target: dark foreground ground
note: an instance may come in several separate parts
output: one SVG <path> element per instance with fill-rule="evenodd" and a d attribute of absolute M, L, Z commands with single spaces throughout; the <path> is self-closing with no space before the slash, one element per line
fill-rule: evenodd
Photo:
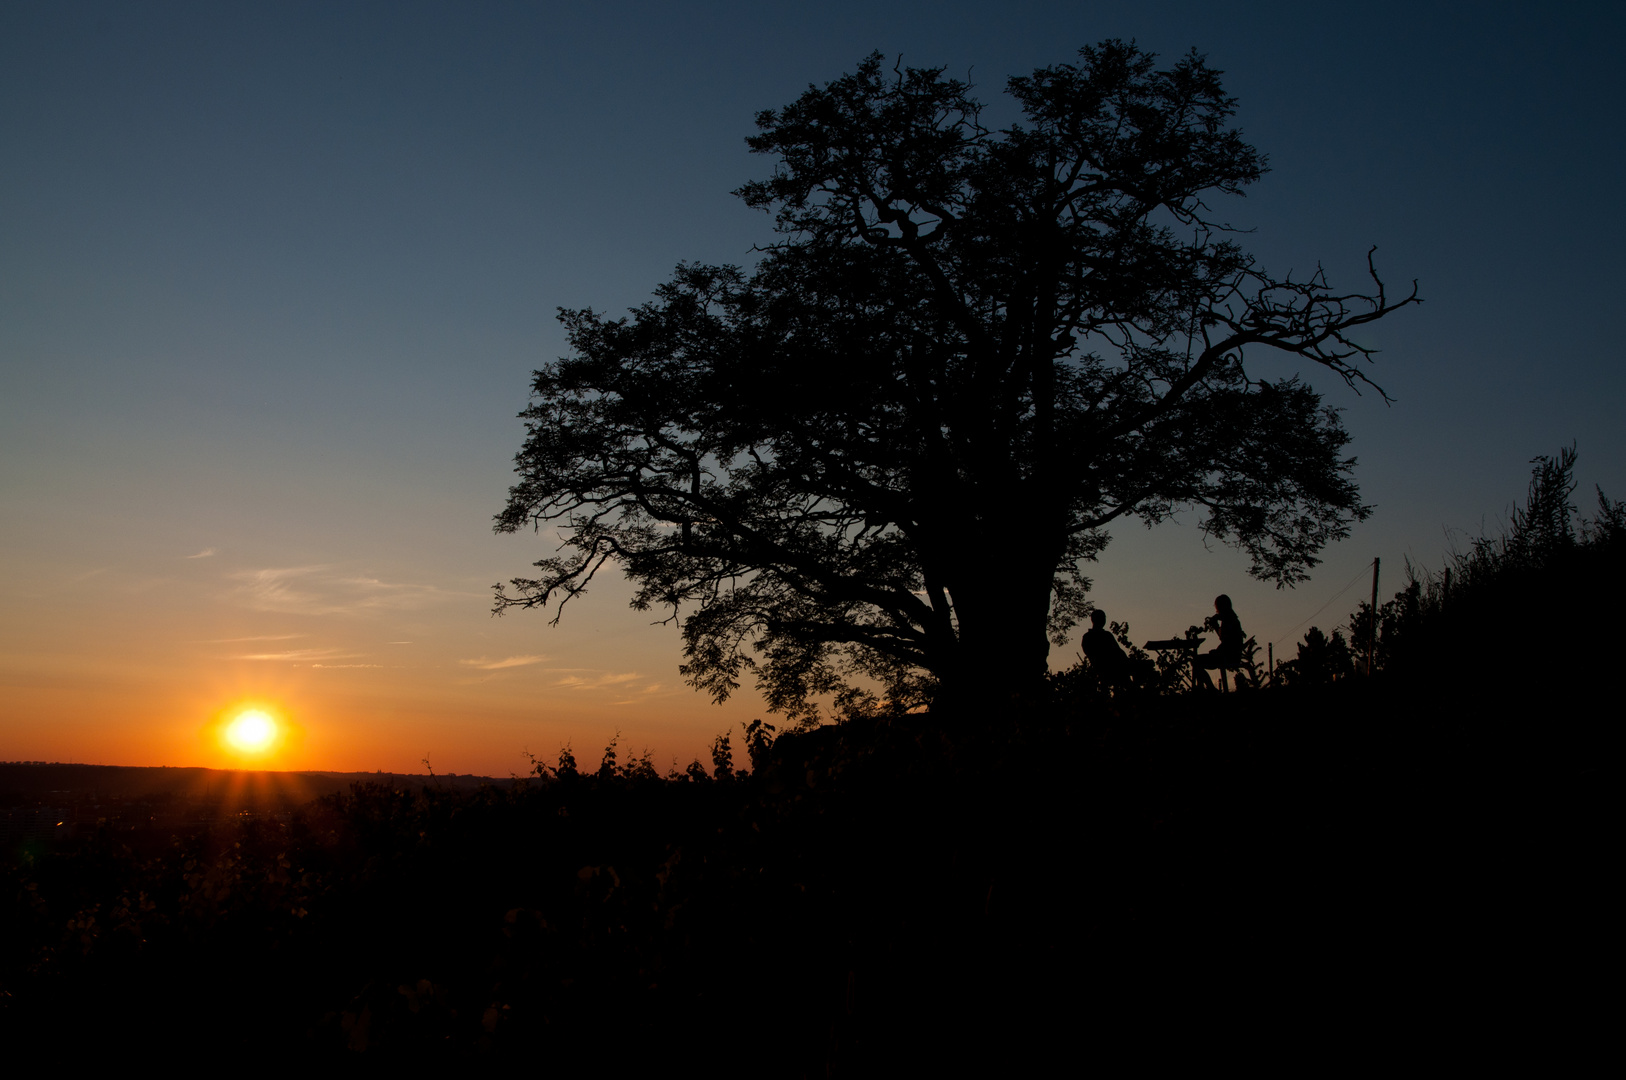
<path fill-rule="evenodd" d="M 748 736 L 749 776 L 721 767 L 662 779 L 645 763 L 548 770 L 525 785 L 371 776 L 310 801 L 295 782 L 216 777 L 161 793 L 116 790 L 109 772 L 90 786 L 0 791 L 8 841 L 0 867 L 0 1033 L 10 1054 L 189 1067 L 495 1068 L 625 1075 L 655 1069 L 727 1076 L 915 1075 L 1091 1071 L 1320 1075 L 1338 1070 L 1569 1074 L 1612 1058 L 1618 961 L 1619 611 L 1626 607 L 1626 507 L 1599 494 L 1596 517 L 1573 523 L 1573 453 L 1537 460 L 1528 500 L 1508 527 L 1348 624 L 1377 675 L 1361 679 L 1345 639 L 1312 629 L 1271 690 L 1106 699 L 1087 667 L 1055 677 L 1051 702 L 998 715 L 871 718 L 772 741 Z M 72 828 L 39 818 L 43 809 L 73 811 Z"/>
<path fill-rule="evenodd" d="M 1063 706 L 1024 718 L 952 723 L 923 716 L 852 723 L 775 741 L 744 778 L 662 778 L 614 770 L 478 789 L 372 782 L 290 811 L 132 830 L 108 823 L 47 844 L 13 845 L 1 881 L 0 1020 L 10 1045 L 48 1046 L 54 1056 L 252 1054 L 255 1061 L 429 1063 L 469 1059 L 616 1073 L 681 1065 L 712 1073 L 792 1076 L 1120 1062 L 1150 1068 L 1171 1060 L 1319 1069 L 1342 1062 L 1455 1064 L 1529 1054 L 1553 1063 L 1593 1045 L 1604 1029 L 1615 848 L 1606 807 L 1617 769 L 1604 717 L 1568 702 L 1484 684 L 1425 692 L 1396 684 Z"/>

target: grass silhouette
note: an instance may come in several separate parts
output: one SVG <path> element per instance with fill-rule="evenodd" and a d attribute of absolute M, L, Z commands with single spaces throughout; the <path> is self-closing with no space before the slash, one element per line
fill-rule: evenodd
<path fill-rule="evenodd" d="M 1602 625 L 1622 598 L 1622 509 L 1601 496 L 1597 518 L 1576 525 L 1566 511 L 1573 455 L 1539 460 L 1529 499 L 1502 536 L 1476 544 L 1435 575 L 1413 571 L 1405 591 L 1379 608 L 1376 677 L 1342 666 L 1316 677 L 1304 646 L 1279 684 L 1226 695 L 1188 695 L 1143 655 L 1141 687 L 1109 693 L 1082 667 L 1052 679 L 1053 701 L 1017 714 L 985 717 L 873 714 L 786 735 L 759 723 L 714 745 L 711 764 L 660 775 L 644 757 L 621 761 L 613 739 L 596 768 L 581 767 L 568 747 L 521 782 L 470 790 L 437 784 L 359 784 L 276 820 L 250 817 L 143 839 L 106 827 L 6 863 L 0 1018 L 12 1031 L 74 1052 L 233 1053 L 311 1063 L 360 1057 L 404 1064 L 481 1060 L 619 1072 L 684 1065 L 713 1073 L 787 1076 L 1037 1067 L 1064 1053 L 1083 1063 L 1243 1060 L 1282 1067 L 1411 1056 L 1460 1062 L 1530 1048 L 1552 1061 L 1583 1052 L 1602 1027 L 1603 999 L 1594 993 L 1608 892 L 1604 772 L 1614 733 L 1594 694 L 1614 648 Z M 1362 605 L 1346 643 L 1361 643 L 1374 617 Z"/>

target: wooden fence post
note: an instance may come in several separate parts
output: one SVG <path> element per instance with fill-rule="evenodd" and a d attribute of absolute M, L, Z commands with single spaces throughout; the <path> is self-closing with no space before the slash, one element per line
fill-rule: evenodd
<path fill-rule="evenodd" d="M 1370 612 L 1371 610 L 1371 622 L 1367 652 L 1367 673 L 1369 679 L 1374 675 L 1375 647 L 1379 627 L 1378 594 L 1380 559 L 1375 557 L 1373 561 L 1373 567 Z"/>

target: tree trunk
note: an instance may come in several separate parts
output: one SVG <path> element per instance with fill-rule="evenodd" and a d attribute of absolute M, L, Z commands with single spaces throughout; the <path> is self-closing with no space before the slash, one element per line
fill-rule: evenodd
<path fill-rule="evenodd" d="M 1041 697 L 1048 668 L 1049 643 L 1045 631 L 1050 595 L 1051 574 L 1025 573 L 996 582 L 980 582 L 953 592 L 959 631 L 956 654 L 936 671 L 941 687 L 933 708 L 992 719 L 998 714 L 1033 703 Z"/>

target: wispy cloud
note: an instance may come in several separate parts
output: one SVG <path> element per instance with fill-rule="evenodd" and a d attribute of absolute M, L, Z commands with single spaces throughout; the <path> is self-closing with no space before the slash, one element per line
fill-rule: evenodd
<path fill-rule="evenodd" d="M 452 597 L 453 593 L 431 585 L 402 582 L 389 582 L 369 577 L 350 577 L 337 580 L 336 584 L 355 590 L 358 594 L 358 607 L 396 610 L 422 607 L 427 603 Z"/>
<path fill-rule="evenodd" d="M 324 566 L 307 566 L 303 567 L 271 568 L 239 573 L 233 576 L 243 582 L 238 591 L 253 609 L 285 613 L 322 613 L 342 609 L 323 604 L 320 595 L 301 587 L 309 578 L 328 568 Z"/>
<path fill-rule="evenodd" d="M 339 659 L 346 659 L 362 655 L 358 653 L 345 652 L 341 649 L 332 648 L 328 649 L 302 649 L 279 652 L 244 654 L 233 658 L 241 660 L 283 662 L 310 662 Z"/>
<path fill-rule="evenodd" d="M 199 559 L 214 556 L 217 552 L 216 548 L 210 547 L 202 550 L 195 554 L 184 557 L 187 559 Z"/>
<path fill-rule="evenodd" d="M 264 635 L 228 638 L 224 639 L 203 639 L 195 643 L 213 644 L 222 643 L 235 643 L 259 641 L 272 641 L 291 640 L 306 636 L 302 634 L 284 634 L 280 635 Z"/>
<path fill-rule="evenodd" d="M 481 670 L 497 670 L 531 665 L 543 662 L 548 658 L 538 655 L 522 655 L 496 660 L 490 660 L 486 658 L 469 659 L 461 660 L 461 664 Z"/>
<path fill-rule="evenodd" d="M 651 683 L 642 689 L 639 693 L 644 696 L 640 698 L 630 698 L 611 702 L 612 705 L 633 705 L 649 701 L 647 696 L 660 692 L 663 687 L 658 683 Z M 633 678 L 637 676 L 630 676 L 624 678 Z"/>
<path fill-rule="evenodd" d="M 314 663 L 309 666 L 315 669 L 374 669 L 383 668 L 385 665 L 377 664 L 332 664 Z"/>
<path fill-rule="evenodd" d="M 579 690 L 594 690 L 618 687 L 641 678 L 640 674 L 636 672 L 608 673 L 592 678 L 572 675 L 557 681 L 555 686 Z"/>
<path fill-rule="evenodd" d="M 253 610 L 288 614 L 321 615 L 416 609 L 461 595 L 432 585 L 404 582 L 390 582 L 374 577 L 338 574 L 327 564 L 254 570 L 231 575 L 239 582 L 235 594 Z"/>

